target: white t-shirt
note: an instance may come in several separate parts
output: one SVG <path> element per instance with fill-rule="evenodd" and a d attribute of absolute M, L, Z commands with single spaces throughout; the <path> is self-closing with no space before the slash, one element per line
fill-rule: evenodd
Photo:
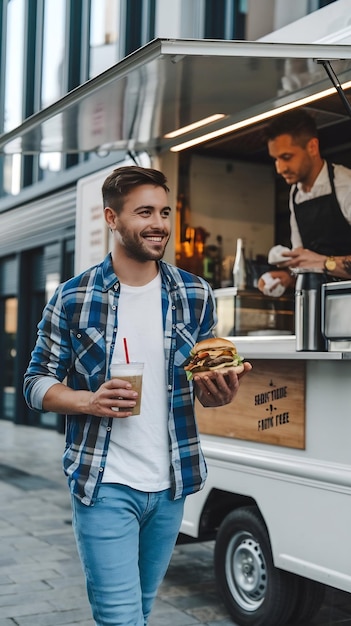
<path fill-rule="evenodd" d="M 118 307 L 118 327 L 116 343 L 112 361 L 123 361 L 125 357 L 124 353 L 123 338 L 127 338 L 129 357 L 130 361 L 144 362 L 141 410 L 140 415 L 114 419 L 104 475 L 103 482 L 121 483 L 142 491 L 159 491 L 170 487 L 170 471 L 167 394 L 163 326 L 161 300 L 161 278 L 159 274 L 156 278 L 146 285 L 135 288 L 121 283 Z"/>
<path fill-rule="evenodd" d="M 334 181 L 336 196 L 342 212 L 346 220 L 351 224 L 351 170 L 341 165 L 334 165 Z M 301 183 L 297 183 L 297 192 L 295 198 L 296 205 L 297 204 L 331 193 L 331 188 L 326 161 L 322 169 L 309 192 L 303 192 Z M 290 207 L 291 215 L 290 219 L 291 233 L 291 239 L 292 249 L 303 246 L 297 224 L 293 205 L 292 196 L 295 186 L 293 186 L 290 193 Z"/>

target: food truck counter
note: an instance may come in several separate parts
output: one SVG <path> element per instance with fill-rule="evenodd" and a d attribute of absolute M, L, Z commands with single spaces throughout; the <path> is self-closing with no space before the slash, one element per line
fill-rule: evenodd
<path fill-rule="evenodd" d="M 271 336 L 229 336 L 228 338 L 236 345 L 238 353 L 246 359 L 267 359 L 302 360 L 306 361 L 315 360 L 334 361 L 347 360 L 351 360 L 350 342 L 340 342 L 340 348 L 332 351 L 325 351 L 321 352 L 313 351 L 296 351 L 296 339 L 295 335 L 283 336 L 285 335 L 273 335 Z"/>
<path fill-rule="evenodd" d="M 295 336 L 249 336 L 241 337 L 232 335 L 227 337 L 234 343 L 239 354 L 253 365 L 252 371 L 242 379 L 239 393 L 232 404 L 212 409 L 204 408 L 198 403 L 197 416 L 201 434 L 226 438 L 300 449 L 305 449 L 306 435 L 312 429 L 310 444 L 318 438 L 316 434 L 325 422 L 329 425 L 330 416 L 346 416 L 346 408 L 350 403 L 351 351 L 343 349 L 323 352 L 309 351 L 296 351 Z M 325 445 L 322 441 L 321 448 L 325 454 Z"/>
<path fill-rule="evenodd" d="M 311 306 L 309 299 L 304 296 L 294 312 L 294 297 L 268 298 L 258 293 L 239 292 L 234 287 L 214 290 L 218 318 L 217 335 L 228 337 L 236 344 L 239 353 L 246 359 L 278 359 L 308 361 L 338 361 L 351 359 L 351 281 L 338 281 L 322 284 L 320 294 L 315 296 L 315 307 Z M 311 341 L 301 341 L 302 336 L 304 340 L 311 339 Z M 266 309 L 270 305 L 272 309 Z"/>

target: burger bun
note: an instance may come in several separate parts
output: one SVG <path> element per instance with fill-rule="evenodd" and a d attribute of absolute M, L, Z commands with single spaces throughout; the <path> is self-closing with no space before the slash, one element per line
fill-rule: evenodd
<path fill-rule="evenodd" d="M 197 352 L 209 350 L 223 349 L 227 349 L 232 350 L 236 353 L 236 348 L 233 342 L 224 338 L 212 337 L 214 338 L 209 338 L 196 343 L 192 349 L 192 354 L 196 354 Z"/>

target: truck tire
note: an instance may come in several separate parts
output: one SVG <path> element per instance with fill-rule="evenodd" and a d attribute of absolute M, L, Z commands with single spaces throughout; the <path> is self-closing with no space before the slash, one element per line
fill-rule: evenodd
<path fill-rule="evenodd" d="M 325 598 L 326 588 L 323 584 L 303 577 L 297 576 L 298 581 L 297 600 L 296 604 L 288 623 L 291 626 L 310 624 L 310 620 L 317 614 Z"/>
<path fill-rule="evenodd" d="M 274 567 L 270 543 L 266 527 L 260 514 L 256 507 L 243 507 L 235 510 L 228 514 L 219 528 L 215 544 L 214 561 L 214 566 L 218 591 L 230 615 L 238 626 L 284 626 L 288 621 L 296 604 L 297 596 L 297 577 Z"/>

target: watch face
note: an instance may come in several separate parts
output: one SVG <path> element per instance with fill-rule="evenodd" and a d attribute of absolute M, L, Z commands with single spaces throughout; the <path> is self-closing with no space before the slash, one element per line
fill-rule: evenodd
<path fill-rule="evenodd" d="M 335 270 L 336 266 L 336 263 L 334 259 L 332 258 L 327 258 L 325 262 L 325 266 L 328 271 L 332 271 Z"/>

